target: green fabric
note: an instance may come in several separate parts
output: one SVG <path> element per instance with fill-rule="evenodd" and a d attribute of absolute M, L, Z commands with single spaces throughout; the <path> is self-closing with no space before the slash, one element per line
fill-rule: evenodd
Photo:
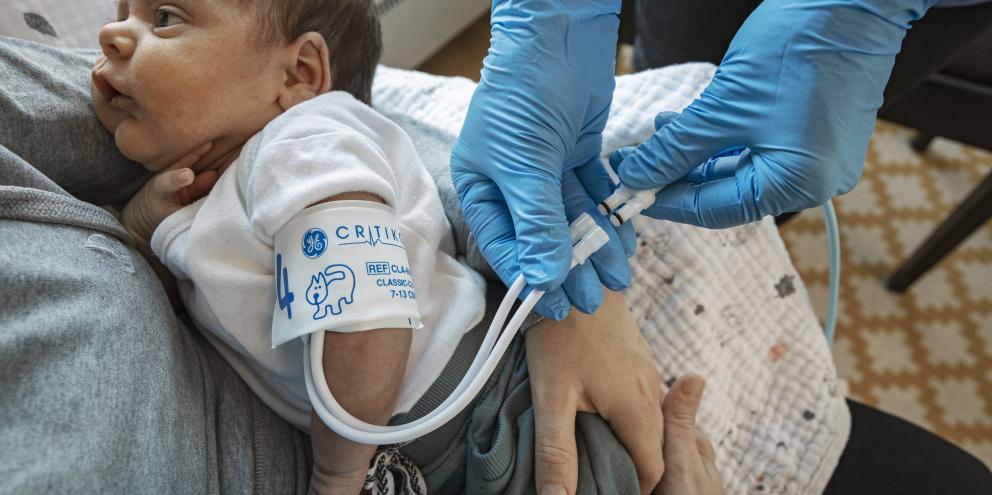
<path fill-rule="evenodd" d="M 470 407 L 442 428 L 405 446 L 401 450 L 421 468 L 430 494 L 528 494 L 536 492 L 534 477 L 534 418 L 522 336 L 517 336 L 486 386 Z M 636 470 L 628 454 L 603 419 L 593 414 L 579 413 L 576 422 L 579 469 L 578 495 L 639 493 Z M 406 423 L 424 415 L 441 403 L 453 390 L 470 365 L 484 337 L 487 326 L 506 291 L 501 285 L 491 285 L 487 291 L 487 313 L 482 323 L 466 335 L 442 374 L 409 413 L 393 418 L 392 424 Z"/>

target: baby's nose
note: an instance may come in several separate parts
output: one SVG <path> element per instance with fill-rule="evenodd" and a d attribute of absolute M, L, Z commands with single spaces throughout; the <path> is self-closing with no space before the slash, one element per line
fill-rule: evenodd
<path fill-rule="evenodd" d="M 134 51 L 136 44 L 136 39 L 126 26 L 127 21 L 109 23 L 102 27 L 99 32 L 99 43 L 104 54 L 109 58 L 130 58 Z"/>

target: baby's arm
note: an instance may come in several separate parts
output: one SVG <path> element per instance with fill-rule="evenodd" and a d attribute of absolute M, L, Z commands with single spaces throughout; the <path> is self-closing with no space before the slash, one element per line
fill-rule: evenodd
<path fill-rule="evenodd" d="M 329 387 L 336 400 L 354 416 L 368 423 L 386 425 L 392 415 L 402 384 L 410 347 L 412 334 L 409 328 L 388 328 L 349 333 L 325 332 L 323 356 L 324 373 Z M 310 486 L 310 494 L 339 494 L 354 495 L 360 492 L 376 446 L 354 443 L 334 433 L 311 411 L 310 429 L 314 463 Z M 349 193 L 335 196 L 327 201 L 353 199 L 383 202 L 379 197 L 365 193 Z"/>

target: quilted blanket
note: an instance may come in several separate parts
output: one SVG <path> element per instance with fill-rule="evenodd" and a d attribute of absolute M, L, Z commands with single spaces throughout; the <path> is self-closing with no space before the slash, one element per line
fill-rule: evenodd
<path fill-rule="evenodd" d="M 836 465 L 850 431 L 850 418 L 827 343 L 806 292 L 771 219 L 727 230 L 709 230 L 641 217 L 635 220 L 639 247 L 631 261 L 634 281 L 624 295 L 668 385 L 686 371 L 703 374 L 709 382 L 700 413 L 700 427 L 713 440 L 718 464 L 729 493 L 781 494 L 822 493 Z M 679 111 L 697 97 L 712 76 L 715 67 L 708 64 L 684 64 L 618 77 L 612 108 L 604 134 L 604 153 L 642 141 L 653 133 L 653 116 L 660 111 Z M 376 106 L 386 112 L 404 114 L 457 135 L 476 84 L 466 78 L 451 78 L 379 67 L 372 96 Z"/>

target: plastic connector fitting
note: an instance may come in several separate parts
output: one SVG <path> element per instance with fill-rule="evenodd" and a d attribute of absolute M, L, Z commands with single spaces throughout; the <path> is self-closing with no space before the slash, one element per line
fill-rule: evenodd
<path fill-rule="evenodd" d="M 582 264 L 594 253 L 609 242 L 609 236 L 604 230 L 597 225 L 592 229 L 577 244 L 573 246 L 572 253 L 572 267 Z"/>
<path fill-rule="evenodd" d="M 651 189 L 647 190 L 640 190 L 634 191 L 632 195 L 625 204 L 610 215 L 611 224 L 618 227 L 653 204 L 655 200 L 655 194 L 659 189 Z"/>
<path fill-rule="evenodd" d="M 597 227 L 595 220 L 587 213 L 583 213 L 570 223 L 570 229 L 571 241 L 573 245 L 581 240 L 588 232 Z"/>

